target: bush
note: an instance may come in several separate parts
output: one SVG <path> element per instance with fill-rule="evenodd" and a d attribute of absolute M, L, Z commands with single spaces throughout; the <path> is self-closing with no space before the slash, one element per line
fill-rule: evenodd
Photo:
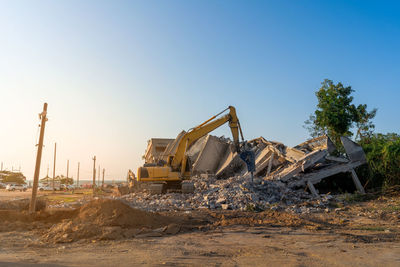
<path fill-rule="evenodd" d="M 69 178 L 62 176 L 61 175 L 60 182 L 61 184 L 72 185 L 74 182 L 75 181 L 71 178 Z"/>
<path fill-rule="evenodd" d="M 396 185 L 400 185 L 400 136 L 394 133 L 390 133 L 388 134 L 375 134 L 368 138 L 361 140 L 361 144 L 365 152 L 369 166 L 362 171 L 364 176 L 368 181 L 368 186 L 371 188 L 385 188 Z"/>
<path fill-rule="evenodd" d="M 21 184 L 25 184 L 26 177 L 25 179 L 25 177 L 22 173 L 16 172 L 2 171 L 0 176 L 2 177 L 2 182 L 5 183 L 12 183 Z"/>

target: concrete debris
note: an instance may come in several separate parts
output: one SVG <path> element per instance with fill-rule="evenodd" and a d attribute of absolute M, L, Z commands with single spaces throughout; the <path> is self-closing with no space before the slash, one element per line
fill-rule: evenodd
<path fill-rule="evenodd" d="M 340 137 L 341 141 L 345 149 L 346 153 L 351 161 L 356 162 L 365 163 L 366 161 L 366 156 L 361 146 L 350 140 L 349 138 L 345 137 Z"/>
<path fill-rule="evenodd" d="M 303 190 L 292 190 L 279 181 L 270 181 L 260 178 L 256 178 L 252 184 L 250 176 L 236 176 L 225 179 L 218 179 L 214 176 L 206 175 L 201 175 L 191 178 L 195 186 L 195 192 L 192 194 L 170 193 L 159 195 L 153 195 L 148 192 L 138 192 L 119 197 L 126 201 L 133 207 L 148 211 L 192 210 L 201 208 L 212 209 L 256 210 L 275 209 L 284 209 L 289 206 L 298 204 L 310 199 L 313 197 Z"/>
<path fill-rule="evenodd" d="M 318 195 L 316 190 L 310 186 L 319 182 L 323 179 L 334 175 L 338 173 L 348 172 L 352 174 L 353 180 L 359 192 L 363 193 L 364 191 L 357 176 L 355 175 L 354 168 L 366 163 L 365 153 L 360 146 L 346 137 L 340 137 L 347 155 L 339 157 L 331 155 L 336 149 L 332 141 L 326 136 L 321 136 L 302 143 L 292 148 L 278 142 L 268 141 L 261 137 L 248 142 L 255 154 L 255 169 L 254 176 L 269 180 L 277 180 L 285 183 L 290 187 L 309 187 L 310 191 L 316 196 Z M 217 179 L 225 179 L 235 176 L 248 176 L 245 164 L 234 150 L 232 144 L 229 140 L 212 136 L 206 136 L 195 142 L 188 151 L 188 156 L 193 163 L 192 168 L 192 174 L 201 174 L 203 173 L 214 174 Z"/>
<path fill-rule="evenodd" d="M 234 150 L 233 146 L 230 146 L 227 150 L 221 161 L 220 166 L 216 172 L 216 176 L 219 178 L 223 178 L 230 177 L 236 174 L 244 174 L 245 169 L 246 165 L 244 161 L 240 159 L 240 155 L 236 152 Z"/>
<path fill-rule="evenodd" d="M 295 148 L 306 153 L 303 157 L 299 158 L 295 163 L 290 164 L 283 169 L 279 169 L 266 178 L 274 180 L 280 180 L 286 183 L 288 187 L 295 188 L 307 186 L 315 198 L 318 197 L 318 193 L 313 184 L 319 183 L 323 179 L 341 173 L 349 172 L 352 176 L 353 181 L 357 189 L 361 193 L 366 193 L 360 182 L 354 170 L 361 165 L 366 163 L 366 159 L 365 154 L 361 146 L 355 143 L 346 137 L 341 137 L 341 140 L 346 152 L 346 156 L 338 157 L 330 155 L 335 149 L 334 145 L 328 137 L 323 136 L 308 141 L 297 146 Z"/>
<path fill-rule="evenodd" d="M 221 138 L 216 137 L 211 135 L 208 135 L 203 137 L 192 145 L 187 154 L 193 163 L 192 168 L 192 174 L 209 173 L 216 173 L 217 169 L 222 158 L 225 156 L 226 152 L 230 145 L 226 141 Z"/>
<path fill-rule="evenodd" d="M 120 196 L 125 195 L 130 193 L 130 190 L 128 185 L 122 184 L 120 185 L 119 185 L 113 188 L 113 193 Z"/>
<path fill-rule="evenodd" d="M 279 172 L 274 174 L 274 176 L 279 177 L 279 179 L 285 182 L 287 181 L 294 176 L 300 173 L 300 172 L 304 172 L 327 155 L 327 150 L 318 150 L 311 152 L 298 159 L 295 163 L 291 164 L 286 168 L 283 169 Z"/>
<path fill-rule="evenodd" d="M 318 183 L 325 178 L 344 172 L 349 172 L 358 191 L 364 194 L 364 190 L 356 174 L 354 169 L 366 162 L 365 155 L 361 147 L 344 136 L 341 139 L 347 155 L 338 156 L 330 155 L 337 149 L 326 135 L 309 140 L 294 147 L 289 147 L 279 142 L 267 141 L 262 136 L 248 142 L 255 155 L 255 164 L 254 181 L 252 182 L 246 166 L 234 149 L 232 142 L 227 138 L 208 135 L 201 138 L 189 147 L 186 153 L 193 176 L 190 181 L 194 183 L 194 192 L 185 194 L 179 193 L 153 194 L 147 190 L 113 197 L 126 200 L 133 207 L 148 211 L 194 210 L 200 208 L 212 209 L 255 210 L 263 210 L 267 209 L 306 213 L 327 209 L 326 204 L 332 196 L 328 195 L 320 195 L 314 185 Z M 164 156 L 172 151 L 176 150 L 176 145 L 185 132 L 183 132 L 165 148 Z M 310 206 L 311 202 L 315 203 Z"/>

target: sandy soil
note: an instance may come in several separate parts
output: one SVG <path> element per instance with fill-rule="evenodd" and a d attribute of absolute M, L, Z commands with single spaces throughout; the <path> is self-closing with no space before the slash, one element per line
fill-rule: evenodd
<path fill-rule="evenodd" d="M 0 201 L 5 200 L 10 200 L 18 198 L 30 198 L 32 194 L 32 193 L 31 189 L 27 189 L 27 191 L 9 191 L 4 189 L 0 189 Z M 76 198 L 80 198 L 81 196 L 77 194 L 72 193 L 72 191 L 65 191 L 67 192 L 61 191 L 57 191 L 53 193 L 52 191 L 38 191 L 38 196 L 62 196 L 60 195 L 70 196 Z M 90 193 L 92 191 L 88 190 L 81 190 L 81 189 L 77 192 L 86 192 Z"/>
<path fill-rule="evenodd" d="M 77 243 L 53 245 L 49 247 L 29 246 L 29 241 L 36 238 L 29 233 L 2 233 L 0 236 L 3 241 L 0 250 L 0 266 L 29 266 L 39 264 L 43 266 L 130 266 L 138 264 L 151 265 L 184 266 L 203 266 L 207 265 L 216 266 L 358 266 L 400 266 L 400 244 L 396 242 L 365 242 L 361 240 L 349 238 L 345 233 L 341 233 L 325 231 L 309 231 L 302 229 L 262 227 L 231 226 L 226 228 L 204 232 L 194 232 L 165 237 L 151 237 L 117 241 L 106 241 L 81 244 Z"/>
<path fill-rule="evenodd" d="M 28 190 L 24 192 L 18 191 L 8 191 L 4 189 L 0 189 L 0 200 L 8 200 L 16 198 L 26 198 L 30 197 L 32 193 L 31 194 L 31 189 L 28 189 Z"/>
<path fill-rule="evenodd" d="M 381 197 L 370 201 L 353 203 L 348 206 L 322 213 L 303 215 L 296 215 L 273 211 L 257 213 L 226 211 L 202 211 L 162 214 L 173 218 L 181 227 L 179 232 L 171 234 L 160 234 L 157 228 L 132 237 L 120 236 L 114 240 L 103 240 L 95 236 L 66 243 L 47 242 L 42 238 L 52 226 L 70 219 L 82 218 L 85 209 L 77 216 L 77 211 L 68 213 L 60 211 L 55 214 L 42 214 L 30 219 L 23 214 L 14 222 L 3 218 L 17 218 L 7 213 L 1 213 L 0 224 L 0 266 L 132 266 L 136 265 L 167 266 L 306 266 L 400 266 L 400 197 Z M 98 225 L 92 227 L 108 226 L 103 222 L 109 222 L 108 217 Z"/>

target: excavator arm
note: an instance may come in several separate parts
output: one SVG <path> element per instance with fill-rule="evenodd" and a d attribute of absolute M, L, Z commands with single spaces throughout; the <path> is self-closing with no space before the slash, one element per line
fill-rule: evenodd
<path fill-rule="evenodd" d="M 152 182 L 155 191 L 161 193 L 164 183 L 174 186 L 177 182 L 179 185 L 181 181 L 190 177 L 190 172 L 186 170 L 187 163 L 188 159 L 186 153 L 187 149 L 197 140 L 219 127 L 228 122 L 232 133 L 234 145 L 242 160 L 244 160 L 248 166 L 248 170 L 252 172 L 254 168 L 254 153 L 250 150 L 246 149 L 245 145 L 241 146 L 239 139 L 240 136 L 244 143 L 243 135 L 235 109 L 233 106 L 229 106 L 228 108 L 199 125 L 191 129 L 181 137 L 174 153 L 168 156 L 167 161 L 163 166 L 158 165 L 154 166 L 147 166 L 139 167 L 137 181 L 140 182 Z M 229 109 L 229 113 L 220 117 L 220 115 L 227 111 Z M 184 191 L 184 184 L 182 186 L 182 191 Z"/>
<path fill-rule="evenodd" d="M 185 173 L 186 166 L 187 162 L 187 157 L 185 153 L 188 147 L 197 140 L 202 137 L 219 127 L 228 122 L 231 130 L 235 147 L 238 153 L 240 148 L 239 136 L 239 132 L 243 142 L 244 140 L 242 132 L 235 108 L 233 106 L 229 106 L 229 107 L 220 113 L 212 117 L 206 121 L 188 131 L 181 139 L 179 143 L 178 147 L 174 156 L 169 159 L 169 163 L 173 170 L 180 170 L 182 175 Z M 229 109 L 229 113 L 219 118 L 216 117 Z"/>

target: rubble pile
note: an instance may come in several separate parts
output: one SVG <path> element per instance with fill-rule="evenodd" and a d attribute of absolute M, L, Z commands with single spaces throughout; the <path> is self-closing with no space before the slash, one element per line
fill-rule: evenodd
<path fill-rule="evenodd" d="M 339 173 L 348 172 L 352 174 L 353 181 L 358 191 L 364 194 L 364 189 L 359 181 L 354 169 L 366 162 L 365 154 L 360 146 L 344 136 L 340 139 L 347 154 L 339 157 L 330 155 L 337 149 L 326 135 L 309 140 L 294 147 L 290 147 L 278 142 L 267 141 L 262 137 L 249 141 L 248 145 L 253 151 L 255 155 L 255 168 L 253 181 L 247 170 L 246 165 L 240 158 L 229 139 L 209 135 L 201 138 L 189 147 L 186 153 L 189 160 L 193 176 L 191 180 L 195 186 L 194 194 L 170 193 L 159 195 L 152 195 L 147 191 L 128 194 L 120 197 L 128 202 L 133 207 L 149 211 L 189 210 L 201 208 L 214 209 L 253 210 L 282 209 L 293 212 L 310 212 L 327 208 L 326 204 L 332 196 L 328 195 L 323 196 L 319 194 L 314 185 L 323 179 Z M 184 131 L 167 148 L 167 153 L 173 152 Z"/>
<path fill-rule="evenodd" d="M 218 179 L 214 176 L 202 175 L 191 178 L 195 185 L 195 192 L 192 194 L 172 193 L 168 193 L 160 195 L 153 195 L 146 191 L 133 193 L 118 198 L 124 199 L 132 207 L 148 211 L 161 211 L 207 209 L 220 209 L 245 210 L 253 211 L 270 209 L 273 210 L 284 210 L 292 212 L 300 212 L 299 208 L 314 198 L 303 189 L 295 190 L 289 188 L 283 183 L 279 181 L 271 181 L 255 178 L 252 182 L 250 176 L 236 176 L 225 179 Z M 325 209 L 330 197 L 323 197 L 313 206 L 309 206 L 309 212 Z"/>
<path fill-rule="evenodd" d="M 78 199 L 75 201 L 70 202 L 66 202 L 62 201 L 54 203 L 46 203 L 46 207 L 51 209 L 55 209 L 72 208 L 78 208 L 87 203 L 92 200 L 90 199 L 92 198 L 81 198 L 83 199 Z"/>
<path fill-rule="evenodd" d="M 309 187 L 308 188 L 314 197 L 318 197 L 318 193 L 314 185 L 323 179 L 339 173 L 349 172 L 352 176 L 354 184 L 360 193 L 364 193 L 364 189 L 361 184 L 354 170 L 357 167 L 366 163 L 366 159 L 365 154 L 361 147 L 346 137 L 341 137 L 341 141 L 347 154 L 339 157 L 330 155 L 337 149 L 328 136 L 320 136 L 300 144 L 294 147 L 290 147 L 278 142 L 267 141 L 262 137 L 247 142 L 255 154 L 255 167 L 254 176 L 267 180 L 281 181 L 287 186 L 293 189 Z M 189 158 L 194 164 L 192 166 L 192 173 L 199 174 L 203 173 L 214 174 L 219 179 L 225 179 L 235 176 L 248 176 L 246 165 L 240 158 L 239 154 L 233 149 L 233 146 L 228 139 L 208 136 L 199 140 L 188 150 L 187 154 Z"/>

